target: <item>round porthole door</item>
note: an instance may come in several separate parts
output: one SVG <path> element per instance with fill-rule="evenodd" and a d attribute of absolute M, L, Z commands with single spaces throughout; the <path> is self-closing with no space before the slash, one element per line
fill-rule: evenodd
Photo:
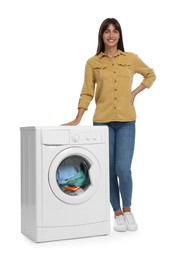
<path fill-rule="evenodd" d="M 57 198 L 66 203 L 73 204 L 79 204 L 84 202 L 90 199 L 95 193 L 98 187 L 100 179 L 100 167 L 98 162 L 96 158 L 89 150 L 83 148 L 75 147 L 73 148 L 68 148 L 63 150 L 58 154 L 54 158 L 50 166 L 49 171 L 49 183 L 52 191 Z"/>

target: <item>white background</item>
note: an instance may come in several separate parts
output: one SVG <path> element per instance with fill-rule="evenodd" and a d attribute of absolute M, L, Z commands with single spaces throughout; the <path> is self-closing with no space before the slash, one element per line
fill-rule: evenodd
<path fill-rule="evenodd" d="M 170 107 L 169 103 L 169 53 L 170 39 L 168 35 L 170 22 L 168 0 L 154 1 L 145 0 L 141 1 L 131 0 L 118 1 L 110 0 L 101 1 L 69 0 L 56 1 L 52 0 L 0 0 L 0 111 L 1 133 L 0 137 L 1 173 L 0 190 L 1 226 L 0 230 L 1 244 L 0 254 L 5 254 L 5 258 L 30 259 L 96 259 L 100 256 L 109 259 L 156 259 L 169 259 L 170 255 L 168 247 L 167 237 L 170 233 L 169 208 L 169 176 L 170 172 L 169 161 L 169 128 L 168 124 Z M 48 126 L 57 125 L 73 120 L 77 112 L 77 104 L 84 77 L 84 66 L 87 59 L 95 54 L 97 46 L 97 38 L 99 26 L 104 19 L 109 17 L 114 17 L 119 20 L 123 30 L 124 44 L 126 51 L 131 51 L 139 55 L 145 63 L 154 68 L 157 78 L 152 88 L 146 90 L 137 97 L 135 103 L 137 111 L 137 127 L 136 146 L 133 164 L 134 191 L 133 196 L 133 209 L 140 229 L 136 232 L 117 233 L 112 230 L 113 216 L 111 212 L 111 234 L 108 236 L 38 244 L 32 242 L 20 234 L 20 126 L 41 125 Z M 92 102 L 80 125 L 91 125 L 94 108 L 94 102 Z M 134 88 L 140 83 L 141 77 L 136 76 L 134 80 Z"/>

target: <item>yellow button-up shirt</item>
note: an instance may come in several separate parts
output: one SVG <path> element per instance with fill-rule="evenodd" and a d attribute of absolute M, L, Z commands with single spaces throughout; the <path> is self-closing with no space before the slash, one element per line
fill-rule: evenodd
<path fill-rule="evenodd" d="M 148 89 L 150 87 L 156 78 L 154 71 L 145 64 L 138 56 L 134 54 L 129 52 L 125 52 L 118 50 L 117 54 L 114 58 L 110 58 L 102 52 L 88 60 L 85 67 L 85 75 L 83 87 L 81 92 L 79 101 L 78 108 L 83 108 L 87 110 L 90 102 L 95 95 L 96 108 L 93 119 L 94 122 L 103 122 L 120 121 L 124 122 L 128 121 L 132 121 L 136 119 L 136 114 L 134 106 L 131 103 L 132 81 L 135 73 L 139 73 L 143 76 L 143 80 L 141 83 L 145 85 Z"/>

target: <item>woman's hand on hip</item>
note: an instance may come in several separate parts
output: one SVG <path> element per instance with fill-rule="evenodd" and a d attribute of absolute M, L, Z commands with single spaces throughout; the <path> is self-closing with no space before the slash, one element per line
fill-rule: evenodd
<path fill-rule="evenodd" d="M 136 95 L 132 90 L 131 97 L 131 101 L 130 102 L 132 106 L 134 104 L 134 100 L 135 100 Z"/>

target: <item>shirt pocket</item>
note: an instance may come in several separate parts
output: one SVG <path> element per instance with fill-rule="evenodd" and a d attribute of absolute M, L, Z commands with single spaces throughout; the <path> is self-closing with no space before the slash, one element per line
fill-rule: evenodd
<path fill-rule="evenodd" d="M 96 81 L 100 81 L 104 79 L 108 79 L 109 75 L 108 67 L 106 66 L 98 66 L 97 68 L 97 65 L 94 69 L 95 73 Z"/>
<path fill-rule="evenodd" d="M 127 78 L 132 78 L 133 74 L 132 67 L 132 65 L 128 63 L 118 63 L 118 70 L 120 77 Z"/>

